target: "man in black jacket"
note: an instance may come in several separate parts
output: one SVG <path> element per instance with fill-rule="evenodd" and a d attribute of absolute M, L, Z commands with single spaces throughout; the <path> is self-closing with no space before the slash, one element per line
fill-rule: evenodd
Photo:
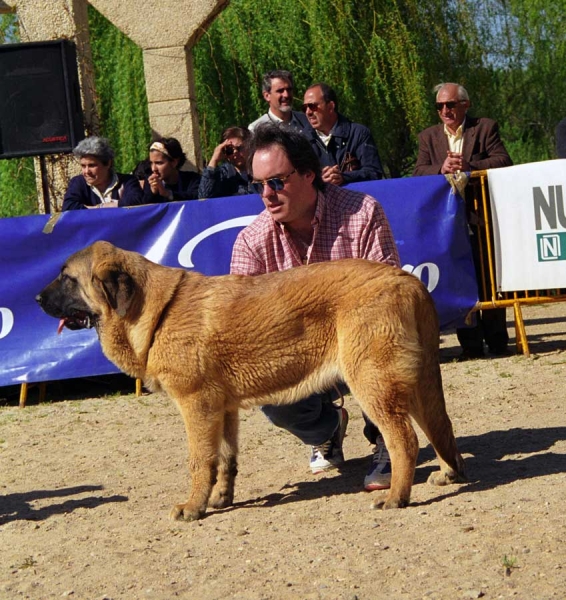
<path fill-rule="evenodd" d="M 336 92 L 325 83 L 317 83 L 307 89 L 304 96 L 303 109 L 310 125 L 302 132 L 307 136 L 323 167 L 322 176 L 325 182 L 340 185 L 360 181 L 377 180 L 383 178 L 383 171 L 377 147 L 368 128 L 358 123 L 354 123 L 339 113 Z"/>

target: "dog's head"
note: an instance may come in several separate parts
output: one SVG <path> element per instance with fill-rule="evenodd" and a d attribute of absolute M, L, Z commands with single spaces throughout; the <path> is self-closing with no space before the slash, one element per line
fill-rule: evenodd
<path fill-rule="evenodd" d="M 120 317 L 125 317 L 135 298 L 138 285 L 126 267 L 132 260 L 125 260 L 125 256 L 134 254 L 120 249 L 107 242 L 99 241 L 70 256 L 63 266 L 58 277 L 47 286 L 36 296 L 36 300 L 46 313 L 60 320 L 58 333 L 65 327 L 74 330 L 99 326 L 101 320 L 113 313 Z"/>

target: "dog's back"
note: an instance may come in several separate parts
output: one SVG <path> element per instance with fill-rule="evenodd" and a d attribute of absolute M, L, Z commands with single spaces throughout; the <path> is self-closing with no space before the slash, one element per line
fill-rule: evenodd
<path fill-rule="evenodd" d="M 419 318 L 423 319 L 438 337 L 436 313 L 430 296 L 418 279 L 394 267 L 359 259 L 346 259 L 254 277 L 232 276 L 205 278 L 195 287 L 190 273 L 170 307 L 164 332 L 156 331 L 153 347 L 164 353 L 170 345 L 170 322 L 175 323 L 175 329 L 186 336 L 186 356 L 176 356 L 177 370 L 186 377 L 195 378 L 205 375 L 195 371 L 195 362 L 207 373 L 216 372 L 218 381 L 225 385 L 227 397 L 240 404 L 261 404 L 289 402 L 326 388 L 339 380 L 345 380 L 360 352 L 374 348 L 375 360 L 394 351 L 403 356 L 405 378 L 414 380 L 421 351 L 419 340 Z"/>

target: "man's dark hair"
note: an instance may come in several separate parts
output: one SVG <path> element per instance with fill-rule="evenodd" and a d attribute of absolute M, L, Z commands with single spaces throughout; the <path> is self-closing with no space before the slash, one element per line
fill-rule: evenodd
<path fill-rule="evenodd" d="M 323 98 L 326 103 L 333 102 L 334 106 L 335 112 L 338 112 L 338 101 L 336 93 L 334 89 L 327 84 L 323 82 L 319 82 L 312 85 L 305 91 L 318 87 L 322 90 L 321 91 Z"/>
<path fill-rule="evenodd" d="M 325 185 L 322 179 L 320 162 L 311 145 L 310 141 L 299 131 L 270 123 L 257 127 L 250 141 L 247 170 L 253 178 L 252 162 L 255 152 L 274 146 L 280 146 L 296 171 L 300 174 L 304 174 L 310 171 L 314 173 L 313 186 L 318 190 L 323 190 Z"/>
<path fill-rule="evenodd" d="M 290 71 L 284 70 L 274 70 L 267 73 L 263 76 L 262 83 L 262 92 L 271 92 L 271 84 L 272 80 L 276 78 L 284 80 L 294 91 L 294 83 L 293 76 Z"/>

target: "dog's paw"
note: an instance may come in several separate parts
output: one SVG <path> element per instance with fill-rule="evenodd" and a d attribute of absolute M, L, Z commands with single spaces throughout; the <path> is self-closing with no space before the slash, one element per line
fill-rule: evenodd
<path fill-rule="evenodd" d="M 433 472 L 429 475 L 428 482 L 429 484 L 437 486 L 444 486 L 457 483 L 467 483 L 467 477 L 463 474 L 456 473 L 455 471 L 446 472 L 442 471 Z"/>
<path fill-rule="evenodd" d="M 183 504 L 178 504 L 173 507 L 170 513 L 170 518 L 174 520 L 193 521 L 201 519 L 205 513 L 205 509 L 196 508 L 192 507 L 187 503 Z"/>
<path fill-rule="evenodd" d="M 214 490 L 208 502 L 208 506 L 212 508 L 219 509 L 226 508 L 232 505 L 233 501 L 233 493 L 223 492 L 218 492 L 218 494 Z"/>
<path fill-rule="evenodd" d="M 408 506 L 409 502 L 408 500 L 400 499 L 391 499 L 387 497 L 383 497 L 371 503 L 371 509 L 384 509 L 382 510 L 391 509 L 404 508 Z"/>

